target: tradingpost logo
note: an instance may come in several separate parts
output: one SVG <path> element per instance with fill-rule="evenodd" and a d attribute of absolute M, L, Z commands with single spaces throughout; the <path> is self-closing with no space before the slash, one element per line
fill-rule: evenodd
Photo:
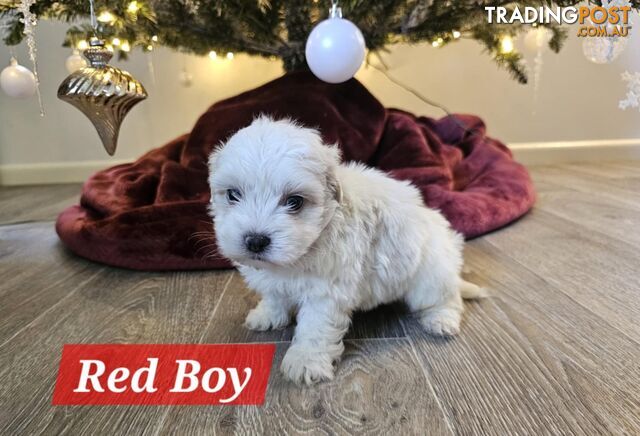
<path fill-rule="evenodd" d="M 602 6 L 556 7 L 543 6 L 539 7 L 517 7 L 512 8 L 492 6 L 485 7 L 488 23 L 507 24 L 519 23 L 524 24 L 578 24 L 577 37 L 627 37 L 631 29 L 629 17 L 630 19 L 631 5 L 627 2 L 603 1 Z"/>

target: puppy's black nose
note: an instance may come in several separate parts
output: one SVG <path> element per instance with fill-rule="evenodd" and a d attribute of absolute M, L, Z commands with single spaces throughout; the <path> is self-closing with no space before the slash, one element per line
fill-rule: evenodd
<path fill-rule="evenodd" d="M 269 237 L 265 235 L 261 234 L 250 234 L 245 237 L 245 244 L 248 250 L 254 253 L 260 253 L 264 251 L 269 245 L 271 241 Z"/>

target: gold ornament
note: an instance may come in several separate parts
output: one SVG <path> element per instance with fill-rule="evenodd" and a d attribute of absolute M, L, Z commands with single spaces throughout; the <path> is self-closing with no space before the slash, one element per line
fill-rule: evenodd
<path fill-rule="evenodd" d="M 113 155 L 116 149 L 118 136 L 121 124 L 128 112 L 138 103 L 147 98 L 147 93 L 142 84 L 127 72 L 111 66 L 107 64 L 112 57 L 112 53 L 104 47 L 104 41 L 98 40 L 92 40 L 89 48 L 83 52 L 89 62 L 89 66 L 81 69 L 68 76 L 61 84 L 58 90 L 58 98 L 73 105 L 86 115 L 93 124 L 97 131 L 108 154 Z"/>

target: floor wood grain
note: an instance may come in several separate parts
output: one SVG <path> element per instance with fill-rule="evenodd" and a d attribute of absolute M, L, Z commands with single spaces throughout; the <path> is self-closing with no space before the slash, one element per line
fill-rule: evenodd
<path fill-rule="evenodd" d="M 66 207 L 77 203 L 81 190 L 81 184 L 62 184 L 64 185 L 42 186 L 30 186 L 0 187 L 0 224 L 18 223 L 28 221 L 54 220 L 57 215 Z"/>
<path fill-rule="evenodd" d="M 277 369 L 292 337 L 292 328 L 262 333 L 249 332 L 241 326 L 247 312 L 257 300 L 234 271 L 143 273 L 106 267 L 75 257 L 61 246 L 52 227 L 58 211 L 77 201 L 80 185 L 0 188 L 0 434 L 198 435 L 203 434 L 421 434 L 440 435 L 640 434 L 640 230 L 640 162 L 544 166 L 531 170 L 540 198 L 534 210 L 514 225 L 467 243 L 465 255 L 469 278 L 488 287 L 492 297 L 467 304 L 460 337 L 448 340 L 428 337 L 400 303 L 356 315 L 346 343 L 346 351 L 335 380 L 313 388 L 301 388 L 284 381 Z M 278 345 L 264 406 L 218 407 L 186 406 L 52 407 L 50 403 L 62 346 L 66 343 L 182 343 L 274 342 Z"/>
<path fill-rule="evenodd" d="M 446 435 L 452 432 L 429 382 L 425 376 L 410 343 L 405 338 L 377 339 L 346 341 L 346 350 L 334 381 L 310 388 L 296 386 L 283 379 L 277 368 L 289 344 L 279 343 L 264 407 L 246 406 L 231 408 L 218 408 L 208 413 L 204 407 L 199 414 L 187 408 L 172 408 L 163 422 L 162 434 L 205 434 L 213 432 L 221 434 L 266 434 L 270 435 L 311 434 L 415 434 Z"/>

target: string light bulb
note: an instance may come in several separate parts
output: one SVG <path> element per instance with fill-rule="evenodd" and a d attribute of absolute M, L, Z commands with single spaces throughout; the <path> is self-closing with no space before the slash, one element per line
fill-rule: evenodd
<path fill-rule="evenodd" d="M 459 30 L 454 30 L 452 33 L 452 34 L 454 38 L 455 39 L 459 39 L 461 36 L 461 32 L 457 31 Z"/>
<path fill-rule="evenodd" d="M 438 38 L 432 42 L 432 46 L 435 47 L 439 47 L 444 43 L 444 39 L 441 37 Z"/>
<path fill-rule="evenodd" d="M 234 58 L 234 54 L 232 52 L 228 52 L 226 55 L 226 57 L 228 60 L 232 60 Z"/>
<path fill-rule="evenodd" d="M 96 19 L 100 22 L 103 23 L 109 23 L 107 24 L 113 23 L 116 19 L 114 15 L 110 12 L 105 10 L 100 13 Z"/>
<path fill-rule="evenodd" d="M 82 41 L 78 41 L 77 45 L 77 49 L 80 50 L 86 50 L 89 46 L 88 41 L 84 40 L 80 40 Z"/>
<path fill-rule="evenodd" d="M 127 41 L 123 41 L 120 46 L 120 50 L 124 51 L 125 52 L 129 52 L 131 48 L 129 42 Z"/>
<path fill-rule="evenodd" d="M 157 42 L 158 41 L 158 37 L 157 35 L 153 35 L 151 39 L 153 42 Z"/>
<path fill-rule="evenodd" d="M 127 9 L 128 12 L 133 14 L 137 13 L 139 9 L 139 5 L 137 1 L 134 0 L 129 3 Z"/>
<path fill-rule="evenodd" d="M 148 51 L 153 51 L 153 46 L 150 44 L 146 46 L 147 50 Z"/>
<path fill-rule="evenodd" d="M 513 52 L 514 50 L 514 43 L 512 37 L 509 35 L 505 35 L 501 37 L 499 50 L 501 54 L 508 54 Z"/>
<path fill-rule="evenodd" d="M 113 46 L 119 46 L 121 44 L 121 40 L 119 38 L 115 37 L 116 38 L 113 38 L 111 42 Z"/>
<path fill-rule="evenodd" d="M 217 59 L 217 54 L 214 50 L 210 51 L 208 55 L 210 59 L 214 60 Z"/>

